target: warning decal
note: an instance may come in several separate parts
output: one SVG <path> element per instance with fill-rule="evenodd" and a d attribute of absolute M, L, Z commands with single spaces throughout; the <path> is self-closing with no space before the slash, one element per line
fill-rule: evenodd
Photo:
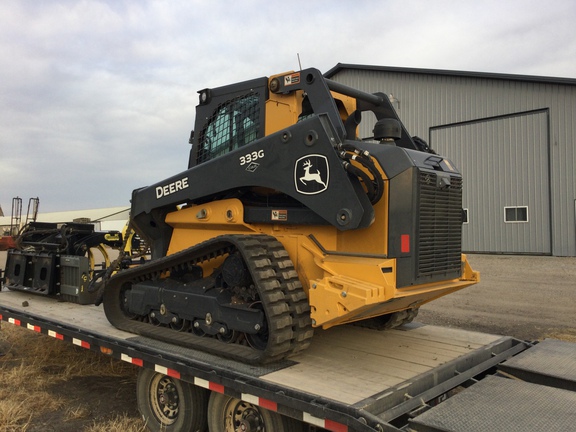
<path fill-rule="evenodd" d="M 287 221 L 288 217 L 288 211 L 286 210 L 272 210 L 271 216 L 271 220 L 276 221 Z"/>
<path fill-rule="evenodd" d="M 295 73 L 288 75 L 284 76 L 284 85 L 287 86 L 298 84 L 300 83 L 300 73 L 298 72 L 299 73 Z"/>

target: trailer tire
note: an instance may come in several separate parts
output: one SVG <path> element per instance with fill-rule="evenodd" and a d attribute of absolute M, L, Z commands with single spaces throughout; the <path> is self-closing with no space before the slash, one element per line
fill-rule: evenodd
<path fill-rule="evenodd" d="M 194 432 L 207 430 L 207 421 L 206 417 L 208 401 L 208 391 L 199 387 L 151 370 L 142 368 L 139 372 L 137 382 L 137 400 L 138 408 L 149 430 L 153 432 Z"/>
<path fill-rule="evenodd" d="M 271 432 L 303 432 L 303 424 L 296 420 L 268 410 L 244 401 L 216 392 L 212 392 L 208 405 L 208 426 L 210 431 L 227 432 L 234 432 L 240 430 L 248 432 L 254 431 Z"/>

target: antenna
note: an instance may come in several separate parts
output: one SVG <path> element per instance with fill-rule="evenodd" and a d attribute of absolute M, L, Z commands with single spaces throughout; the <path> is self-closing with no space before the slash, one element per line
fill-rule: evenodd
<path fill-rule="evenodd" d="M 299 66 L 300 71 L 302 70 L 302 66 L 300 60 L 300 56 L 298 52 L 297 55 Z"/>

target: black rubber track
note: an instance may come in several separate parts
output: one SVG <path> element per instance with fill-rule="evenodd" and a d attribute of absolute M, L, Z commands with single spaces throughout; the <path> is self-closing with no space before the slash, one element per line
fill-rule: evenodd
<path fill-rule="evenodd" d="M 104 292 L 104 310 L 109 321 L 116 327 L 122 330 L 190 348 L 198 349 L 229 358 L 253 364 L 259 364 L 277 361 L 303 350 L 309 345 L 313 332 L 308 301 L 293 265 L 281 243 L 271 236 L 263 235 L 227 235 L 217 237 L 177 253 L 131 269 L 123 270 L 109 280 Z M 267 321 L 268 331 L 268 340 L 265 349 L 257 350 L 245 345 L 224 343 L 214 338 L 198 336 L 190 332 L 179 332 L 166 327 L 159 327 L 126 315 L 122 306 L 123 290 L 138 282 L 157 279 L 163 274 L 168 271 L 190 267 L 226 254 L 237 250 L 242 256 L 251 275 L 258 292 Z"/>

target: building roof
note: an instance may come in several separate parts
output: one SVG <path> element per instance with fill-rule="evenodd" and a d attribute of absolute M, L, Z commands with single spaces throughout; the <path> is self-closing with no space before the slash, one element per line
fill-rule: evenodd
<path fill-rule="evenodd" d="M 470 77 L 474 78 L 495 79 L 550 84 L 576 85 L 576 79 L 570 78 L 552 77 L 508 74 L 479 72 L 459 71 L 432 69 L 427 69 L 366 65 L 339 63 L 324 74 L 325 78 L 331 78 L 339 72 L 345 69 L 365 70 L 374 71 L 402 73 L 423 74 L 430 75 L 451 76 Z"/>

